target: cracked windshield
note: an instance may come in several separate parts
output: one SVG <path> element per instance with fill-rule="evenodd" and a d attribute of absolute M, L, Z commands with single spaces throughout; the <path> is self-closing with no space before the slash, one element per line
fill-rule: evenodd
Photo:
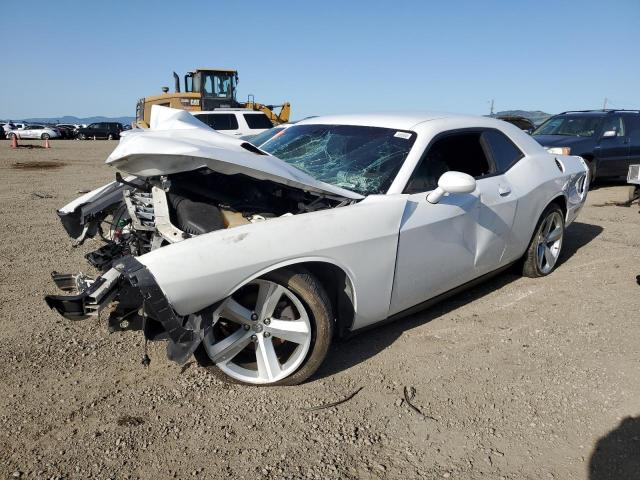
<path fill-rule="evenodd" d="M 314 177 L 318 180 L 365 195 L 385 193 L 409 152 L 415 140 L 415 133 L 384 128 L 340 125 L 297 125 L 289 128 L 263 146 L 264 150 Z"/>

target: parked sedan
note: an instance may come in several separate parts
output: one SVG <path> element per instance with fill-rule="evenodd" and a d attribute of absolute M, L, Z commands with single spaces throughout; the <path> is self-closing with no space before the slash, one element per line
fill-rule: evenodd
<path fill-rule="evenodd" d="M 185 112 L 154 106 L 154 129 L 129 132 L 107 160 L 107 164 L 130 175 L 82 196 L 57 211 L 66 230 L 79 243 L 100 232 L 108 243 L 86 258 L 104 273 L 94 281 L 85 275 L 54 274 L 54 280 L 62 289 L 78 291 L 76 295 L 49 295 L 47 305 L 73 320 L 91 317 L 113 303 L 116 320 L 142 310 L 146 339 L 167 339 L 167 357 L 183 364 L 193 354 L 207 368 L 236 382 L 261 385 L 298 384 L 314 373 L 325 357 L 334 334 L 344 336 L 387 320 L 398 319 L 518 263 L 524 276 L 543 277 L 553 272 L 561 254 L 566 226 L 576 218 L 587 196 L 588 170 L 581 157 L 550 154 L 518 127 L 494 119 L 441 114 L 349 115 L 321 117 L 301 121 L 262 147 L 268 154 L 243 141 L 216 133 Z"/>
<path fill-rule="evenodd" d="M 12 138 L 13 134 L 19 139 L 44 139 L 42 140 L 57 138 L 61 137 L 60 131 L 56 128 L 40 125 L 27 125 L 20 129 L 16 129 L 9 132 L 8 131 L 7 138 Z"/>

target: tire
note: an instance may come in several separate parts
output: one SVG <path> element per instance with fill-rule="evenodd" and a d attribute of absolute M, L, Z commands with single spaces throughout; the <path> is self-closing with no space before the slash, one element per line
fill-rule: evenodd
<path fill-rule="evenodd" d="M 113 140 L 113 138 L 114 138 L 112 134 L 108 134 L 107 139 L 108 140 Z"/>
<path fill-rule="evenodd" d="M 14 133 L 10 133 L 7 135 L 7 139 L 12 140 L 13 140 L 13 137 L 16 137 L 16 134 Z"/>
<path fill-rule="evenodd" d="M 537 224 L 531 241 L 523 258 L 522 272 L 523 276 L 534 278 L 549 275 L 555 268 L 561 253 L 565 229 L 563 210 L 555 203 L 551 203 L 543 212 Z"/>
<path fill-rule="evenodd" d="M 86 135 L 82 133 L 80 133 L 79 135 L 78 133 L 77 139 L 81 140 L 85 140 L 86 139 Z"/>
<path fill-rule="evenodd" d="M 43 140 L 47 140 L 50 139 L 50 135 L 45 133 L 41 135 L 41 139 Z"/>
<path fill-rule="evenodd" d="M 296 385 L 303 382 L 316 372 L 326 356 L 332 339 L 334 325 L 330 300 L 321 284 L 314 276 L 303 270 L 283 269 L 254 280 L 238 290 L 219 307 L 215 325 L 210 329 L 194 355 L 199 364 L 222 380 L 232 383 L 261 386 Z M 226 356 L 216 363 L 211 358 L 220 357 L 221 346 L 227 338 L 246 338 L 247 334 L 251 336 L 243 348 L 234 353 L 223 352 Z M 273 304 L 275 309 L 271 315 L 256 314 L 261 311 L 259 297 L 268 298 L 262 305 Z M 263 353 L 269 351 L 274 353 L 277 363 L 274 368 Z M 242 310 L 244 316 L 234 315 L 242 324 L 225 319 L 230 316 L 228 312 L 238 312 Z M 296 321 L 295 332 L 283 326 L 289 320 Z M 261 294 L 265 291 L 283 292 L 269 296 Z M 278 336 L 294 334 L 291 341 Z M 300 328 L 304 324 L 309 326 Z"/>

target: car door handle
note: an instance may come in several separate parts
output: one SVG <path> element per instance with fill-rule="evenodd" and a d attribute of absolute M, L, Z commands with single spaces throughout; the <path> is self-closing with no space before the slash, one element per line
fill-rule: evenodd
<path fill-rule="evenodd" d="M 511 189 L 509 186 L 505 185 L 499 185 L 498 188 L 498 192 L 500 195 L 501 196 L 506 196 L 510 194 L 511 193 Z"/>

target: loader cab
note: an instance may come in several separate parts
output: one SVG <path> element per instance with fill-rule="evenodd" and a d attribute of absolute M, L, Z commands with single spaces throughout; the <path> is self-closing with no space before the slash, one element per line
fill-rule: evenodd
<path fill-rule="evenodd" d="M 236 86 L 238 82 L 238 76 L 237 71 L 233 70 L 198 69 L 187 73 L 184 78 L 185 92 L 201 94 L 201 110 L 212 110 L 218 108 L 237 108 L 239 104 L 236 99 Z"/>

